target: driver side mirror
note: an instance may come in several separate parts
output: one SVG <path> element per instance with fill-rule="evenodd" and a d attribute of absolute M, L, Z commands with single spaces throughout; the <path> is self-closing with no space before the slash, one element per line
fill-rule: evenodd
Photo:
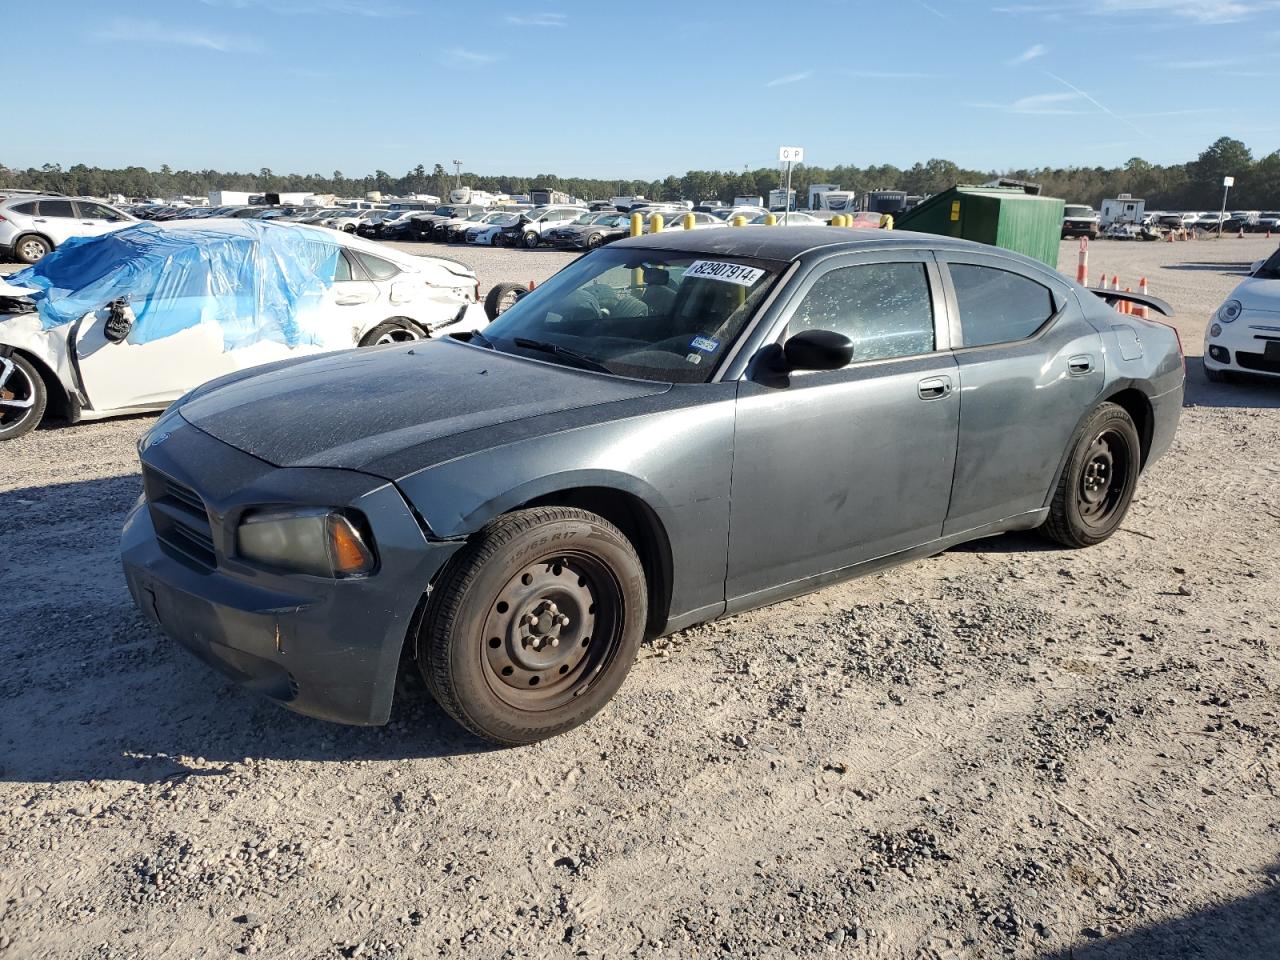
<path fill-rule="evenodd" d="M 849 364 L 853 358 L 854 344 L 848 337 L 833 331 L 821 330 L 804 330 L 787 339 L 782 348 L 782 360 L 788 370 L 812 370 L 817 371 L 841 369 Z"/>

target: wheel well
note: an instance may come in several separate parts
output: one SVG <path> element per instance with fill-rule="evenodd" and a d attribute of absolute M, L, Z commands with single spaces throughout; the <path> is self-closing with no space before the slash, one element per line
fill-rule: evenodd
<path fill-rule="evenodd" d="M 17 245 L 25 238 L 34 236 L 42 240 L 48 247 L 50 251 L 54 250 L 56 246 L 50 237 L 36 230 L 28 230 L 21 233 L 15 237 L 10 246 L 16 252 Z"/>
<path fill-rule="evenodd" d="M 648 584 L 649 606 L 647 635 L 656 636 L 668 619 L 673 579 L 670 543 L 662 523 L 650 506 L 637 496 L 612 488 L 583 487 L 560 491 L 540 497 L 520 506 L 527 507 L 555 505 L 573 507 L 597 514 L 617 526 L 635 547 L 643 566 Z"/>
<path fill-rule="evenodd" d="M 1146 395 L 1136 388 L 1128 388 L 1106 398 L 1106 402 L 1114 403 L 1122 407 L 1134 421 L 1140 439 L 1141 455 L 1141 465 L 1145 467 L 1152 440 L 1154 417 L 1152 406 Z"/>
<path fill-rule="evenodd" d="M 72 414 L 72 406 L 70 397 L 57 376 L 42 359 L 27 350 L 15 347 L 12 352 L 30 362 L 40 375 L 44 383 L 48 398 L 48 405 L 46 409 L 46 417 L 52 414 L 59 418 L 71 420 Z"/>

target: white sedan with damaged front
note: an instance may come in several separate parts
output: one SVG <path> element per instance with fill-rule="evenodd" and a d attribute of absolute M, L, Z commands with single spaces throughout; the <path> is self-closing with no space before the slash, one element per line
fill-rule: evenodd
<path fill-rule="evenodd" d="M 297 355 L 421 339 L 438 332 L 473 331 L 487 323 L 473 270 L 447 259 L 409 255 L 348 235 L 305 226 L 245 220 L 193 220 L 141 224 L 101 237 L 70 240 L 35 265 L 0 282 L 0 441 L 34 430 L 48 411 L 75 421 L 162 409 L 188 390 L 225 374 Z"/>

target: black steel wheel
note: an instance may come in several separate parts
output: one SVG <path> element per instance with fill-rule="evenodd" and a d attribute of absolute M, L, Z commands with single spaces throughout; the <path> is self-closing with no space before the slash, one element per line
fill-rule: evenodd
<path fill-rule="evenodd" d="M 48 401 L 47 388 L 39 372 L 30 361 L 18 354 L 0 355 L 0 441 L 15 439 L 35 429 L 43 418 Z"/>
<path fill-rule="evenodd" d="M 1104 403 L 1089 417 L 1076 434 L 1072 450 L 1052 501 L 1049 516 L 1042 529 L 1051 538 L 1067 546 L 1080 547 L 1095 545 L 1110 537 L 1123 521 L 1133 496 L 1141 466 L 1141 447 L 1137 430 L 1128 412 L 1114 403 Z"/>
<path fill-rule="evenodd" d="M 453 561 L 433 594 L 417 645 L 417 660 L 429 687 L 441 706 L 462 725 L 485 739 L 504 745 L 527 744 L 564 732 L 594 716 L 613 696 L 629 671 L 643 634 L 647 611 L 647 589 L 643 569 L 632 543 L 608 521 L 591 513 L 568 507 L 543 507 L 518 511 L 498 518 L 478 533 Z"/>

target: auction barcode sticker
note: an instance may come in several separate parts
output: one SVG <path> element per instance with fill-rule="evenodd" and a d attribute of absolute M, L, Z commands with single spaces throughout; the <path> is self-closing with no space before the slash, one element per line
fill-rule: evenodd
<path fill-rule="evenodd" d="M 753 285 L 766 271 L 762 269 L 744 265 L 717 261 L 704 261 L 700 260 L 693 263 L 685 272 L 684 276 L 722 281 L 746 287 Z"/>

